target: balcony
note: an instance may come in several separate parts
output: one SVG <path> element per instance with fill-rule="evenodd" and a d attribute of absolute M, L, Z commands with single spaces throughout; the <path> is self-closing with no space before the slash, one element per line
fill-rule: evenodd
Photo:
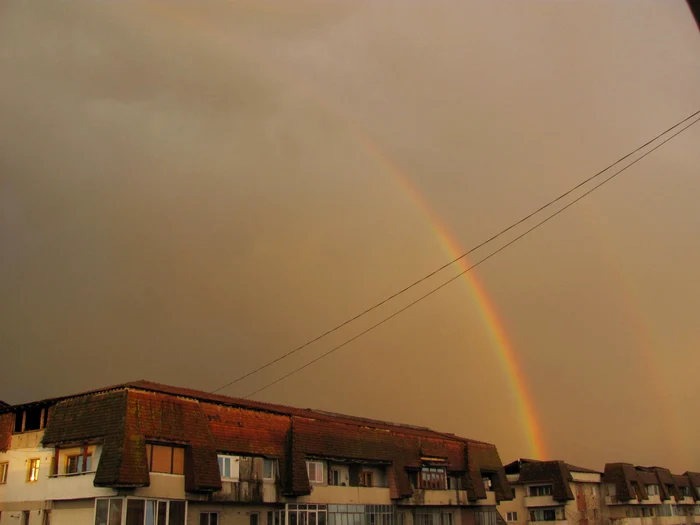
<path fill-rule="evenodd" d="M 640 502 L 635 498 L 628 500 L 622 500 L 615 496 L 610 495 L 605 497 L 605 501 L 606 505 L 638 505 Z"/>
<path fill-rule="evenodd" d="M 491 506 L 496 504 L 495 492 L 487 491 L 487 498 L 474 501 L 468 501 L 466 490 L 442 490 L 420 489 L 415 489 L 412 496 L 401 500 L 401 505 L 428 506 L 447 506 L 466 505 L 471 504 L 485 506 Z"/>
<path fill-rule="evenodd" d="M 86 472 L 86 473 L 52 476 L 48 478 L 46 497 L 47 500 L 66 500 L 101 497 L 107 497 L 116 495 L 116 491 L 112 488 L 96 487 L 94 485 L 95 472 Z"/>
<path fill-rule="evenodd" d="M 297 497 L 295 501 L 299 503 L 322 504 L 363 504 L 388 505 L 392 503 L 390 496 L 390 489 L 385 487 L 367 487 L 345 486 L 313 485 L 312 490 L 310 495 Z"/>
<path fill-rule="evenodd" d="M 247 503 L 275 503 L 279 501 L 276 484 L 271 481 L 267 482 L 260 480 L 241 480 L 237 481 L 222 481 L 222 490 L 212 494 L 212 500 L 217 501 L 221 501 Z"/>
<path fill-rule="evenodd" d="M 529 508 L 532 507 L 551 507 L 560 505 L 560 503 L 554 500 L 552 495 L 544 495 L 542 496 L 526 496 L 524 499 L 525 506 Z"/>

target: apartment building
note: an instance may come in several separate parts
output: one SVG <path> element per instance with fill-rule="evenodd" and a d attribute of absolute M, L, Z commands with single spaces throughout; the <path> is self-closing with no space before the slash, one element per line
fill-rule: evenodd
<path fill-rule="evenodd" d="M 232 398 L 142 381 L 137 381 L 81 394 L 0 408 L 0 525 L 496 525 L 499 520 L 496 505 L 514 497 L 495 446 L 423 428 Z"/>
<path fill-rule="evenodd" d="M 504 466 L 508 481 L 514 491 L 514 499 L 507 501 L 501 501 L 497 508 L 507 522 L 515 524 L 535 524 L 539 522 L 554 522 L 575 525 L 604 525 L 601 503 L 601 472 L 571 465 L 562 461 L 540 461 L 521 459 Z"/>
<path fill-rule="evenodd" d="M 682 475 L 674 475 L 667 469 L 659 467 L 643 467 L 625 463 L 606 464 L 603 479 L 605 502 L 609 519 L 608 525 L 687 525 L 700 524 L 700 474 L 687 472 Z"/>

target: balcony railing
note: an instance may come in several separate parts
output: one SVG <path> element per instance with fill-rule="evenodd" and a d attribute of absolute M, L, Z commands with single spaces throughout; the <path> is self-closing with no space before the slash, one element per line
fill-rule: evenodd
<path fill-rule="evenodd" d="M 526 507 L 550 507 L 555 506 L 560 504 L 554 500 L 552 495 L 544 495 L 542 496 L 526 496 L 524 501 Z"/>

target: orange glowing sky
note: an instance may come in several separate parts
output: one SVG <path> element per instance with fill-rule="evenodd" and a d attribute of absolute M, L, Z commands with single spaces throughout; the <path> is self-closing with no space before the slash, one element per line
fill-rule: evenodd
<path fill-rule="evenodd" d="M 381 1 L 64 3 L 39 6 L 10 0 L 0 6 L 0 335 L 4 358 L 0 400 L 22 402 L 140 378 L 211 390 L 317 335 L 439 266 L 604 167 L 700 107 L 700 34 L 684 1 Z M 259 399 L 424 425 L 497 444 L 503 461 L 538 454 L 597 469 L 610 460 L 662 465 L 677 471 L 700 470 L 700 454 L 695 443 L 700 424 L 695 415 L 699 296 L 700 123 L 552 222 L 468 275 L 333 355 L 259 394 Z M 313 346 L 223 392 L 243 396 L 358 333 L 459 271 L 457 266 Z"/>

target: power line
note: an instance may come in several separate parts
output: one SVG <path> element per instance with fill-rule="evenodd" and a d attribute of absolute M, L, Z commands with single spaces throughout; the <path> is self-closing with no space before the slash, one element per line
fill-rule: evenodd
<path fill-rule="evenodd" d="M 418 285 L 479 249 L 490 243 L 552 205 L 558 202 L 615 166 L 641 150 L 672 130 L 700 114 L 700 110 L 698 110 L 637 148 L 573 187 L 494 235 L 478 244 L 467 251 L 399 290 L 352 317 L 297 347 L 258 367 L 242 375 L 211 392 L 216 393 L 241 381 L 304 349 L 362 317 Z"/>
<path fill-rule="evenodd" d="M 593 187 L 575 199 L 496 250 L 472 265 L 390 315 L 361 332 L 310 361 L 247 395 L 243 399 L 247 399 L 295 374 L 337 351 L 387 322 L 430 296 L 507 248 L 563 212 L 597 189 L 604 185 L 631 167 L 693 125 L 700 121 L 698 118 L 660 143 L 626 166 Z M 687 118 L 670 128 L 671 130 L 689 119 Z M 700 109 L 690 117 L 700 114 Z"/>

